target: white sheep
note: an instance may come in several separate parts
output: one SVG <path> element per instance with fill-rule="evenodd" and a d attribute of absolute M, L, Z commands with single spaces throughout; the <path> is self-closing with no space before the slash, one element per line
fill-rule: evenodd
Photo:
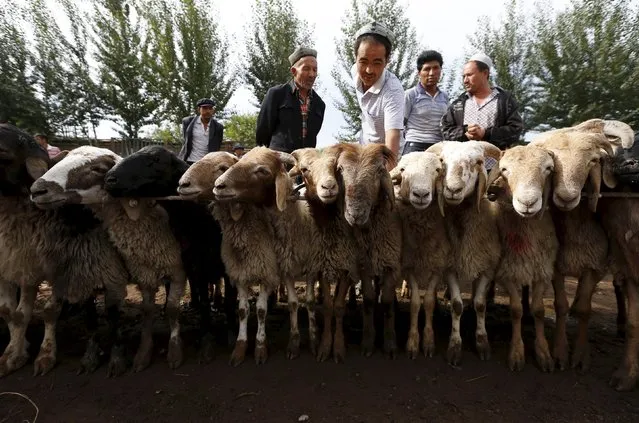
<path fill-rule="evenodd" d="M 443 207 L 442 191 L 443 167 L 437 155 L 430 152 L 413 152 L 402 157 L 397 165 L 390 173 L 393 182 L 396 186 L 396 208 L 402 220 L 402 273 L 407 279 L 411 287 L 410 327 L 406 349 L 410 358 L 416 358 L 419 352 L 418 316 L 420 308 L 420 290 L 426 290 L 423 301 L 426 320 L 424 329 L 422 342 L 424 355 L 432 357 L 435 351 L 435 343 L 433 327 L 433 313 L 435 308 L 436 290 L 450 264 L 451 247 L 440 207 Z"/>

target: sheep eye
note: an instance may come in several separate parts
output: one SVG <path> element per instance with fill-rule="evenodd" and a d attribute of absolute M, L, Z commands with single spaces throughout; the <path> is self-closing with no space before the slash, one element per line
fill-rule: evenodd
<path fill-rule="evenodd" d="M 507 168 L 503 167 L 499 170 L 503 173 L 507 172 Z"/>
<path fill-rule="evenodd" d="M 229 167 L 224 165 L 223 165 L 219 167 L 219 170 L 223 172 L 226 172 L 224 171 L 228 170 Z"/>
<path fill-rule="evenodd" d="M 301 170 L 302 173 L 304 173 L 308 172 L 308 168 L 304 167 L 302 167 Z"/>
<path fill-rule="evenodd" d="M 98 166 L 92 166 L 90 169 L 91 172 L 100 173 L 105 173 L 106 171 L 107 170 L 103 168 Z"/>
<path fill-rule="evenodd" d="M 256 174 L 260 174 L 263 175 L 268 176 L 270 173 L 266 167 L 260 166 L 255 171 Z"/>
<path fill-rule="evenodd" d="M 435 169 L 437 173 L 441 173 L 442 169 L 441 167 L 438 167 Z"/>
<path fill-rule="evenodd" d="M 399 169 L 401 171 L 399 172 L 404 172 L 405 170 L 405 168 L 403 167 Z"/>
<path fill-rule="evenodd" d="M 344 166 L 340 165 L 337 167 L 337 171 L 341 173 L 343 172 L 343 167 Z"/>
<path fill-rule="evenodd" d="M 548 166 L 546 169 L 547 172 L 551 172 L 553 171 L 553 167 L 552 166 Z"/>

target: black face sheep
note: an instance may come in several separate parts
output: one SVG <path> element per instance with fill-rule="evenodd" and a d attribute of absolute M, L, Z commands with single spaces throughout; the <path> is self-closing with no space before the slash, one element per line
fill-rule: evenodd
<path fill-rule="evenodd" d="M 141 199 L 112 199 L 104 189 L 104 176 L 121 158 L 109 150 L 88 146 L 77 148 L 35 182 L 31 188 L 33 202 L 52 207 L 68 203 L 86 204 L 95 213 L 123 258 L 134 282 L 138 284 L 142 292 L 144 313 L 141 343 L 134 361 L 134 371 L 141 371 L 149 365 L 152 353 L 152 319 L 155 295 L 159 286 L 168 280 L 172 284 L 166 308 L 171 331 L 167 359 L 171 368 L 179 367 L 183 359 L 182 345 L 179 322 L 179 307 L 186 280 L 179 243 L 171 232 L 166 211 L 152 201 Z"/>
<path fill-rule="evenodd" d="M 209 295 L 209 284 L 215 283 L 215 307 L 221 306 L 220 279 L 226 275 L 220 252 L 222 237 L 220 226 L 211 215 L 206 202 L 160 200 L 159 204 L 168 212 L 170 226 L 181 245 L 182 257 L 191 290 L 192 306 L 199 310 L 201 338 L 200 361 L 207 362 L 213 358 L 213 342 Z M 147 198 L 176 196 L 180 179 L 189 166 L 172 152 L 161 146 L 148 146 L 123 159 L 105 175 L 105 190 L 115 198 Z M 234 326 L 237 295 L 236 289 L 230 285 L 226 276 L 225 281 L 225 306 L 228 323 Z"/>
<path fill-rule="evenodd" d="M 22 367 L 28 359 L 24 335 L 31 317 L 39 283 L 47 279 L 53 288 L 44 308 L 45 333 L 39 354 L 34 363 L 34 374 L 45 374 L 55 366 L 57 348 L 55 330 L 63 299 L 67 299 L 73 303 L 83 301 L 91 297 L 95 289 L 105 289 L 107 310 L 112 348 L 108 371 L 108 375 L 119 375 L 126 369 L 118 326 L 119 307 L 125 295 L 129 275 L 120 256 L 90 211 L 83 206 L 66 206 L 54 211 L 38 209 L 29 199 L 29 186 L 54 163 L 31 136 L 8 124 L 0 124 L 0 238 L 0 269 L 2 276 L 0 283 L 0 314 L 8 321 L 11 339 L 0 360 L 0 377 Z M 86 353 L 81 361 L 81 370 L 93 371 L 99 363 L 99 350 L 93 333 Z M 7 281 L 18 281 L 21 288 L 21 296 L 18 306 L 15 301 L 15 287 Z M 55 160 L 62 159 L 66 153 L 62 153 Z"/>

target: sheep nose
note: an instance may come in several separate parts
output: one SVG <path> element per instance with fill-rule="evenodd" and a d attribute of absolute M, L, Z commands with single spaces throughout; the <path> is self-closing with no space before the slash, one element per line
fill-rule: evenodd
<path fill-rule="evenodd" d="M 105 178 L 105 183 L 109 184 L 113 184 L 117 182 L 117 177 L 113 175 L 107 175 Z"/>
<path fill-rule="evenodd" d="M 224 182 L 220 182 L 222 183 L 219 183 L 215 185 L 215 189 L 219 190 L 224 189 L 226 188 L 226 184 Z"/>
<path fill-rule="evenodd" d="M 179 187 L 182 188 L 187 188 L 191 186 L 191 183 L 188 181 L 184 182 L 183 182 L 179 184 Z"/>
<path fill-rule="evenodd" d="M 44 189 L 37 189 L 32 191 L 31 193 L 31 197 L 34 198 L 45 195 L 49 192 L 48 191 L 45 187 Z"/>
<path fill-rule="evenodd" d="M 446 187 L 447 190 L 452 194 L 458 194 L 462 192 L 463 187 L 455 188 Z"/>
<path fill-rule="evenodd" d="M 636 159 L 628 159 L 623 162 L 623 166 L 637 166 L 638 162 Z"/>
<path fill-rule="evenodd" d="M 535 205 L 539 200 L 537 197 L 534 197 L 534 198 L 522 200 L 521 203 L 529 208 Z"/>
<path fill-rule="evenodd" d="M 325 182 L 324 182 L 321 184 L 321 188 L 328 190 L 333 190 L 336 186 L 336 182 L 332 180 L 331 181 Z"/>
<path fill-rule="evenodd" d="M 422 198 L 428 198 L 430 195 L 430 191 L 425 189 L 415 189 L 413 190 L 413 194 L 415 197 Z"/>

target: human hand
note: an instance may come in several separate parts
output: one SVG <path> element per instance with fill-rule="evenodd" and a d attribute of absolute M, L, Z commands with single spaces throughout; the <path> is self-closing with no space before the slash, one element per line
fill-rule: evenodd
<path fill-rule="evenodd" d="M 466 134 L 465 132 L 466 137 L 470 140 L 482 140 L 485 134 L 485 129 L 480 126 L 476 124 L 470 124 L 472 125 L 468 125 L 468 128 Z"/>

